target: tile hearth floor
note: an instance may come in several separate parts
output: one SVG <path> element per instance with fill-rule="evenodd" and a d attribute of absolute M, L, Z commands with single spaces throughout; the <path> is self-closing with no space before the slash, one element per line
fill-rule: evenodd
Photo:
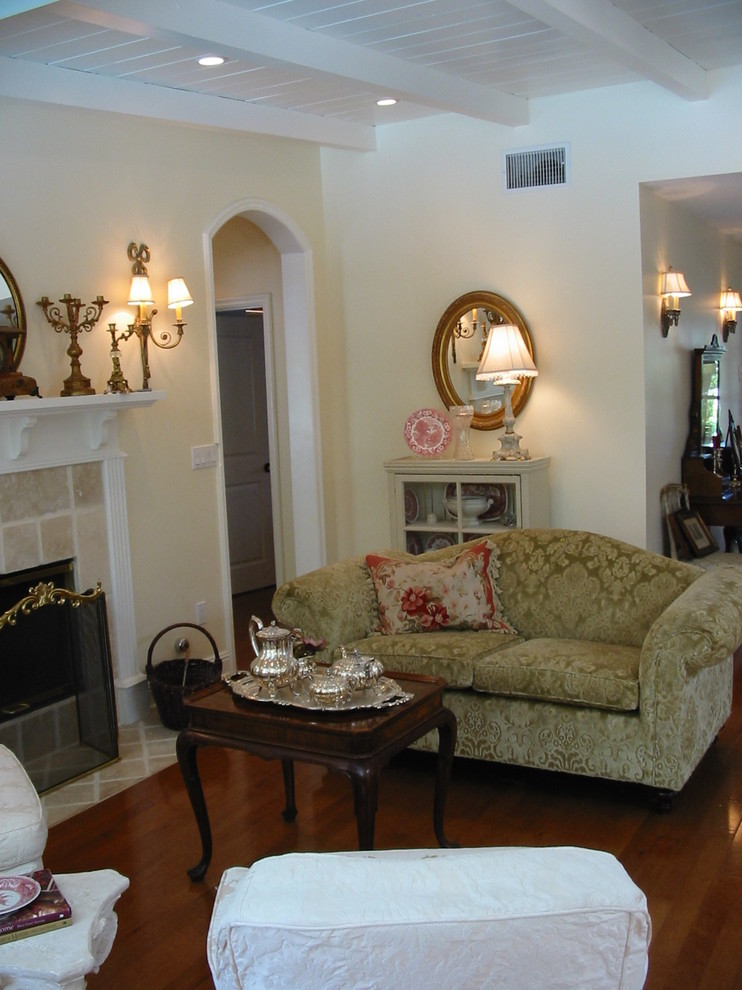
<path fill-rule="evenodd" d="M 119 726 L 119 759 L 87 774 L 42 794 L 41 799 L 50 827 L 119 792 L 177 762 L 175 748 L 178 732 L 165 728 L 161 723 L 154 705 L 145 719 L 127 726 Z"/>

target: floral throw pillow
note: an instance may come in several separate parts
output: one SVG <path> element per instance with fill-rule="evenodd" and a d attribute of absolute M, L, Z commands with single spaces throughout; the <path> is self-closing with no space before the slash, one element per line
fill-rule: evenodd
<path fill-rule="evenodd" d="M 503 617 L 496 587 L 498 564 L 495 546 L 485 540 L 468 547 L 457 556 L 447 560 L 434 562 L 391 558 L 372 554 L 366 555 L 366 562 L 373 580 L 377 596 L 379 616 L 379 631 L 385 634 L 411 633 L 447 630 L 492 630 L 511 633 L 515 631 Z"/>

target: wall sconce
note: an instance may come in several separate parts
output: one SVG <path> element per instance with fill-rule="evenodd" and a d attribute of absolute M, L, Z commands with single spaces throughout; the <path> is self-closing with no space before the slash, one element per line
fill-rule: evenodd
<path fill-rule="evenodd" d="M 132 263 L 132 277 L 128 304 L 139 306 L 139 311 L 133 324 L 118 339 L 125 340 L 134 333 L 139 338 L 143 376 L 142 390 L 149 390 L 150 371 L 148 357 L 148 344 L 150 340 L 157 346 L 163 349 L 171 349 L 179 345 L 185 325 L 182 319 L 182 308 L 193 303 L 184 280 L 180 277 L 172 279 L 168 282 L 168 308 L 176 309 L 176 336 L 167 330 L 159 331 L 159 339 L 152 332 L 152 319 L 157 313 L 156 308 L 147 313 L 147 307 L 154 305 L 146 265 L 150 260 L 150 252 L 148 246 L 144 244 L 137 245 L 133 242 L 128 245 L 128 257 Z"/>
<path fill-rule="evenodd" d="M 660 293 L 662 299 L 661 322 L 662 336 L 667 338 L 670 325 L 678 325 L 680 313 L 679 298 L 692 295 L 683 274 L 675 271 L 670 267 L 667 272 L 662 273 Z"/>
<path fill-rule="evenodd" d="M 739 293 L 729 288 L 721 293 L 720 307 L 722 315 L 722 328 L 723 342 L 727 341 L 730 333 L 735 333 L 737 324 L 736 312 L 742 310 L 742 300 Z"/>
<path fill-rule="evenodd" d="M 451 343 L 452 351 L 452 360 L 455 365 L 457 363 L 456 344 L 456 339 L 472 339 L 479 329 L 481 329 L 482 339 L 482 347 L 480 353 L 480 359 L 484 349 L 487 336 L 487 324 L 484 319 L 479 324 L 477 310 L 475 307 L 472 311 L 471 323 L 465 322 L 463 317 L 457 321 L 457 323 L 453 330 Z"/>
<path fill-rule="evenodd" d="M 511 395 L 521 378 L 538 376 L 538 372 L 518 327 L 511 324 L 495 324 L 490 329 L 484 351 L 476 373 L 476 380 L 490 381 L 503 387 L 505 406 L 504 420 L 506 433 L 500 438 L 501 449 L 492 453 L 492 460 L 530 460 L 529 451 L 518 446 L 522 437 L 514 431 L 515 418 L 512 408 Z"/>

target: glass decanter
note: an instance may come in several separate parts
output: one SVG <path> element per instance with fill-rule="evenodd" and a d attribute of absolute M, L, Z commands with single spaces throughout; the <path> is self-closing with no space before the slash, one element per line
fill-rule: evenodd
<path fill-rule="evenodd" d="M 454 444 L 453 459 L 458 460 L 469 460 L 474 458 L 470 437 L 470 427 L 474 413 L 474 407 L 469 404 L 450 407 L 449 413 L 454 436 Z"/>

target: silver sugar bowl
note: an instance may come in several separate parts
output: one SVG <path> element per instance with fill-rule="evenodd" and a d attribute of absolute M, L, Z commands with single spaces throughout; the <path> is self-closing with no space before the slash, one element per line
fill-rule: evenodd
<path fill-rule="evenodd" d="M 325 674 L 315 673 L 308 685 L 309 696 L 316 704 L 322 707 L 338 707 L 350 700 L 353 689 L 351 683 L 344 677 L 336 673 L 330 667 Z"/>
<path fill-rule="evenodd" d="M 332 673 L 345 679 L 351 686 L 352 690 L 363 690 L 375 687 L 384 670 L 382 663 L 376 658 L 372 656 L 359 654 L 358 650 L 353 648 L 350 652 L 342 645 L 340 649 L 341 656 L 334 661 L 330 669 Z"/>

